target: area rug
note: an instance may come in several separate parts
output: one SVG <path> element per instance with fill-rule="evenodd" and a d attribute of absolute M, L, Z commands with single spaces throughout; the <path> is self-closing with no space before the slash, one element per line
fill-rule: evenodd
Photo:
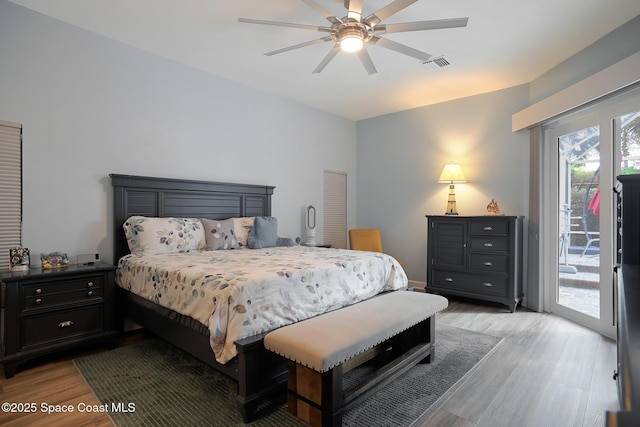
<path fill-rule="evenodd" d="M 150 339 L 142 342 L 74 360 L 76 366 L 98 399 L 108 410 L 108 414 L 115 426 L 245 426 L 235 406 L 236 387 L 234 382 L 191 356 L 160 339 Z M 423 414 L 445 393 L 497 345 L 501 338 L 443 325 L 436 324 L 436 357 L 433 363 L 417 365 L 404 375 L 346 413 L 343 419 L 343 426 L 355 427 L 394 426 L 408 426 Z M 282 427 L 307 425 L 288 413 L 285 406 L 270 411 L 248 425 L 260 427 Z M 114 403 L 119 410 L 113 410 Z"/>

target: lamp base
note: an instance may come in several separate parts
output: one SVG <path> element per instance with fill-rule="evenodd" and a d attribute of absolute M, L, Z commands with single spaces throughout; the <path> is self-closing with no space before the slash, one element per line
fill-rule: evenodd
<path fill-rule="evenodd" d="M 447 209 L 445 213 L 445 215 L 458 215 L 456 204 L 455 195 L 455 187 L 453 183 L 450 184 L 447 206 Z"/>

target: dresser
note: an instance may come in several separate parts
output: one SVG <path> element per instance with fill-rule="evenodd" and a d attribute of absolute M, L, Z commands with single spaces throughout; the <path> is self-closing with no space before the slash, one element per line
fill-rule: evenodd
<path fill-rule="evenodd" d="M 605 426 L 610 427 L 628 427 L 637 426 L 640 416 L 640 252 L 638 243 L 640 240 L 640 175 L 620 175 L 615 189 L 617 196 L 617 231 L 616 235 L 617 261 L 615 279 L 617 347 L 617 364 L 613 377 L 617 383 L 618 396 L 620 411 L 609 411 L 606 415 Z"/>
<path fill-rule="evenodd" d="M 13 376 L 18 366 L 31 359 L 94 341 L 106 341 L 114 345 L 118 336 L 115 328 L 114 297 L 114 266 L 103 263 L 97 263 L 93 265 L 84 266 L 72 265 L 62 269 L 51 269 L 33 268 L 26 271 L 0 271 L 0 359 L 4 366 L 5 375 L 8 379 Z"/>
<path fill-rule="evenodd" d="M 522 298 L 522 237 L 523 217 L 517 216 L 435 216 L 427 215 L 428 246 L 427 261 L 427 292 L 471 298 L 505 304 L 513 312 Z"/>

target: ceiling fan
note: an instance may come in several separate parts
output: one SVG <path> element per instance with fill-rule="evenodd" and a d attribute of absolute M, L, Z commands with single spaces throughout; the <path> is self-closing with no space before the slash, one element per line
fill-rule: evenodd
<path fill-rule="evenodd" d="M 332 14 L 314 0 L 301 0 L 325 17 L 332 26 L 320 26 L 273 21 L 239 18 L 238 22 L 247 23 L 288 27 L 312 30 L 328 34 L 324 37 L 265 53 L 268 56 L 274 55 L 304 47 L 326 42 L 335 42 L 334 46 L 312 73 L 320 73 L 341 49 L 346 52 L 356 52 L 369 75 L 376 73 L 377 71 L 364 45 L 371 44 L 378 46 L 416 58 L 424 62 L 428 61 L 431 55 L 402 44 L 377 36 L 381 34 L 439 29 L 465 27 L 469 17 L 388 24 L 381 24 L 381 22 L 419 0 L 395 0 L 377 11 L 365 17 L 362 16 L 363 0 L 344 0 L 344 6 L 347 10 L 347 15 L 341 18 Z"/>

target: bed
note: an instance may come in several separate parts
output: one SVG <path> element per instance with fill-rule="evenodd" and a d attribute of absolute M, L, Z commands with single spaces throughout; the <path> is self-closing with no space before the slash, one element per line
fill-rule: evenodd
<path fill-rule="evenodd" d="M 256 417 L 266 402 L 286 399 L 287 364 L 285 360 L 264 349 L 263 338 L 271 330 L 369 298 L 382 292 L 400 289 L 407 284 L 406 275 L 397 262 L 387 255 L 335 249 L 281 246 L 252 249 L 203 251 L 169 251 L 165 254 L 140 252 L 132 240 L 133 218 L 154 221 L 170 218 L 205 218 L 216 220 L 255 218 L 270 218 L 273 186 L 208 182 L 111 174 L 114 193 L 114 261 L 118 261 L 117 280 L 119 319 L 130 319 L 237 381 L 238 385 L 237 406 L 246 423 Z M 185 288 L 187 292 L 183 297 L 178 288 Z"/>

